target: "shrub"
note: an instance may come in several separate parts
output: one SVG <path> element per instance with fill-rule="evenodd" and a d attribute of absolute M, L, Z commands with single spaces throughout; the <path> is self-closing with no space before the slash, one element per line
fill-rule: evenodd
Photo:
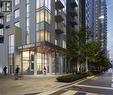
<path fill-rule="evenodd" d="M 93 73 L 89 72 L 87 73 L 83 72 L 85 73 L 80 73 L 67 75 L 63 76 L 57 77 L 57 81 L 60 82 L 71 82 L 75 81 L 79 79 L 85 78 L 85 77 L 93 75 Z"/>

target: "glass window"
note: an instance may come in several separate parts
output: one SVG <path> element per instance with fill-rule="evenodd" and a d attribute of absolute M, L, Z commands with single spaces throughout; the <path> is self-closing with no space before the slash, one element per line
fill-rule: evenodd
<path fill-rule="evenodd" d="M 11 14 L 7 14 L 6 17 L 6 22 L 10 21 L 11 19 Z"/>
<path fill-rule="evenodd" d="M 55 45 L 58 45 L 58 40 L 55 39 Z"/>
<path fill-rule="evenodd" d="M 20 0 L 16 0 L 14 1 L 15 5 L 15 6 L 20 3 Z"/>
<path fill-rule="evenodd" d="M 36 23 L 43 22 L 44 20 L 44 10 L 40 10 L 42 11 L 38 11 L 36 14 Z"/>
<path fill-rule="evenodd" d="M 27 39 L 26 37 L 27 41 L 27 44 L 31 43 L 30 42 L 30 34 L 27 34 Z"/>
<path fill-rule="evenodd" d="M 14 11 L 14 17 L 16 18 L 20 16 L 20 9 L 18 9 Z"/>
<path fill-rule="evenodd" d="M 26 25 L 29 26 L 30 26 L 30 19 L 28 17 L 26 20 Z"/>
<path fill-rule="evenodd" d="M 30 0 L 26 0 L 26 3 L 30 3 Z"/>
<path fill-rule="evenodd" d="M 51 14 L 45 10 L 45 21 L 49 23 L 50 25 L 51 19 Z"/>
<path fill-rule="evenodd" d="M 3 19 L 0 19 L 0 23 L 3 24 Z"/>
<path fill-rule="evenodd" d="M 14 34 L 8 36 L 9 42 L 9 53 L 14 53 L 14 45 L 15 47 L 14 43 L 15 45 L 14 40 Z"/>
<path fill-rule="evenodd" d="M 3 29 L 0 29 L 0 35 L 3 35 Z"/>
<path fill-rule="evenodd" d="M 2 11 L 8 12 L 11 11 L 12 5 L 11 7 L 11 2 L 10 1 L 6 1 L 2 3 Z"/>
<path fill-rule="evenodd" d="M 41 23 L 37 23 L 36 26 L 36 31 L 44 30 L 44 23 L 42 21 Z"/>
<path fill-rule="evenodd" d="M 47 9 L 51 10 L 51 0 L 45 0 L 45 4 L 46 8 L 49 8 Z"/>
<path fill-rule="evenodd" d="M 44 1 L 46 0 L 36 0 L 36 9 L 40 8 L 40 7 L 44 6 Z"/>
<path fill-rule="evenodd" d="M 37 32 L 37 42 L 42 41 L 46 41 L 50 42 L 50 32 L 46 31 L 39 31 L 41 32 Z"/>
<path fill-rule="evenodd" d="M 14 25 L 17 27 L 20 27 L 20 22 L 16 22 Z"/>
<path fill-rule="evenodd" d="M 29 60 L 29 51 L 25 51 L 27 52 L 23 52 L 22 56 L 23 54 L 23 60 Z"/>
<path fill-rule="evenodd" d="M 26 28 L 26 29 L 29 34 L 30 30 L 29 26 L 26 27 Z"/>
<path fill-rule="evenodd" d="M 30 12 L 30 5 L 28 3 L 26 6 L 26 11 L 29 12 Z"/>
<path fill-rule="evenodd" d="M 66 41 L 63 40 L 62 45 L 63 48 L 66 48 Z"/>
<path fill-rule="evenodd" d="M 26 14 L 27 19 L 29 16 L 30 18 L 30 13 L 29 12 L 27 13 Z"/>
<path fill-rule="evenodd" d="M 46 22 L 50 24 L 51 20 L 51 14 L 47 11 L 45 9 L 45 18 L 44 17 L 44 10 L 40 10 L 42 11 L 38 11 L 36 14 L 36 23 L 44 22 L 45 19 L 45 21 Z"/>
<path fill-rule="evenodd" d="M 36 0 L 36 9 L 37 9 L 44 6 L 50 10 L 51 10 L 51 0 Z"/>

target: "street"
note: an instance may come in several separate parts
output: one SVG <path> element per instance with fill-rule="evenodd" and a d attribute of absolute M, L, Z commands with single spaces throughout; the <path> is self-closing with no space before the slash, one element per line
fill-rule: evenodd
<path fill-rule="evenodd" d="M 110 69 L 106 72 L 102 73 L 102 74 L 97 76 L 90 79 L 87 79 L 71 85 L 67 87 L 66 87 L 63 89 L 61 89 L 55 92 L 54 90 L 52 93 L 47 93 L 49 94 L 43 93 L 37 95 L 113 95 L 113 69 Z"/>
<path fill-rule="evenodd" d="M 113 95 L 113 69 L 109 69 L 108 71 L 102 73 L 101 75 L 89 77 L 85 79 L 82 79 L 82 80 L 70 83 L 64 83 L 58 82 L 56 81 L 56 77 L 48 77 L 40 76 L 34 77 L 25 77 L 21 80 L 14 80 L 14 78 L 9 76 L 4 76 L 0 77 L 0 95 Z"/>

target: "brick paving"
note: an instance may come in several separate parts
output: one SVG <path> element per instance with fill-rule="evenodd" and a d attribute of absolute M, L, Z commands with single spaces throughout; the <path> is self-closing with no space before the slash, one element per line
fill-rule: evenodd
<path fill-rule="evenodd" d="M 44 76 L 40 77 L 42 76 L 38 77 L 23 77 L 23 79 L 19 80 L 14 80 L 14 77 L 12 76 L 7 76 L 9 75 L 5 76 L 1 76 L 0 74 L 0 95 L 35 95 L 40 93 L 43 92 L 50 90 L 54 90 L 58 88 L 63 85 L 68 85 L 65 83 L 56 82 L 56 78 L 55 76 L 51 77 L 53 76 L 49 77 L 42 77 Z"/>

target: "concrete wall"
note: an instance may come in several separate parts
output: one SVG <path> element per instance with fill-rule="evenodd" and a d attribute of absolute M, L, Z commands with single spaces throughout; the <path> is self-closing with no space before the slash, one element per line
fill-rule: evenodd
<path fill-rule="evenodd" d="M 3 61 L 0 60 L 1 67 L 3 68 L 3 66 L 7 66 L 8 68 L 8 47 L 9 41 L 8 40 L 8 36 L 14 34 L 15 36 L 15 49 L 14 53 L 15 51 L 14 56 L 14 67 L 17 65 L 19 65 L 21 60 L 20 61 L 20 56 L 18 50 L 17 51 L 18 46 L 20 46 L 22 42 L 21 31 L 21 29 L 17 27 L 12 27 L 10 28 L 5 30 L 4 35 L 5 35 L 4 38 L 4 45 L 2 46 L 0 46 L 0 54 L 1 52 L 3 56 L 0 56 L 0 57 L 2 60 Z"/>
<path fill-rule="evenodd" d="M 0 73 L 2 73 L 3 67 L 6 66 L 7 66 L 6 61 L 6 48 L 4 44 L 0 44 Z"/>

